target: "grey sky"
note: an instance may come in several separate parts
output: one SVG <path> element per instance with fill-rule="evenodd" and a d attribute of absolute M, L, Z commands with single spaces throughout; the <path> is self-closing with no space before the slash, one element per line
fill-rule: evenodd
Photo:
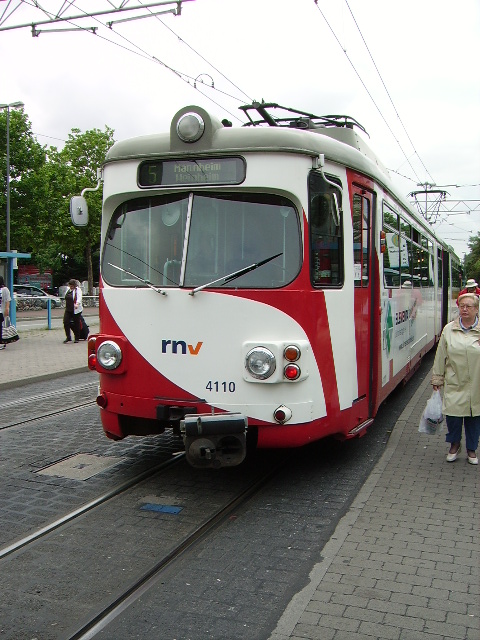
<path fill-rule="evenodd" d="M 33 38 L 30 28 L 0 31 L 0 104 L 21 100 L 40 143 L 61 146 L 73 127 L 83 130 L 112 126 L 117 140 L 167 129 L 174 113 L 183 106 L 196 103 L 240 125 L 241 114 L 237 107 L 253 99 L 271 101 L 318 114 L 347 114 L 358 120 L 370 134 L 369 144 L 381 158 L 404 196 L 425 182 L 445 186 L 449 200 L 477 200 L 455 206 L 455 214 L 442 215 L 433 228 L 462 256 L 467 250 L 468 237 L 480 232 L 480 128 L 477 122 L 480 111 L 480 83 L 475 61 L 480 59 L 480 6 L 477 0 L 452 3 L 445 0 L 405 0 L 401 3 L 368 0 L 285 0 L 196 0 L 184 3 L 181 16 L 165 15 L 105 27 L 108 17 L 75 21 L 84 28 L 97 27 L 96 36 L 87 31 L 43 33 Z M 0 0 L 0 28 L 46 19 L 44 13 L 17 0 Z M 112 5 L 106 0 L 78 0 L 64 15 L 74 15 L 90 9 L 103 10 Z M 64 3 L 59 0 L 43 0 L 41 6 L 55 14 Z M 12 15 L 3 14 L 7 6 L 18 7 Z"/>

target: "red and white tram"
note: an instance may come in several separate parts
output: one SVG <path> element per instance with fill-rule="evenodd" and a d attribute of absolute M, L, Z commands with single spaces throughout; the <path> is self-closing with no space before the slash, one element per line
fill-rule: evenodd
<path fill-rule="evenodd" d="M 460 283 L 458 259 L 396 192 L 386 170 L 354 129 L 359 124 L 347 116 L 316 116 L 265 103 L 242 106 L 250 125 L 236 128 L 196 106 L 187 106 L 174 115 L 169 132 L 117 142 L 109 151 L 103 169 L 103 202 L 99 333 L 89 338 L 89 366 L 100 374 L 98 402 L 104 431 L 110 438 L 159 433 L 170 427 L 184 439 L 188 461 L 196 467 L 238 465 L 245 457 L 247 433 L 262 448 L 297 447 L 333 434 L 347 439 L 364 433 L 385 397 L 413 371 L 453 314 Z"/>

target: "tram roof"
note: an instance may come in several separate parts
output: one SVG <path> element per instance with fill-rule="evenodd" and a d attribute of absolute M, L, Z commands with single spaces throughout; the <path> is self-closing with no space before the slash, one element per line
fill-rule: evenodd
<path fill-rule="evenodd" d="M 433 233 L 426 222 L 397 191 L 391 180 L 388 170 L 359 134 L 350 126 L 336 126 L 305 128 L 299 128 L 276 126 L 257 126 L 237 127 L 225 126 L 216 118 L 200 107 L 190 106 L 181 109 L 172 120 L 170 133 L 164 133 L 145 135 L 116 142 L 107 153 L 105 164 L 131 159 L 188 158 L 251 153 L 289 153 L 309 156 L 313 158 L 323 154 L 326 160 L 333 162 L 367 175 L 383 186 L 398 203 L 409 212 L 422 227 Z M 205 121 L 205 134 L 197 142 L 184 142 L 178 136 L 176 126 L 182 115 L 198 113 Z M 445 242 L 439 239 L 440 243 L 451 250 Z"/>

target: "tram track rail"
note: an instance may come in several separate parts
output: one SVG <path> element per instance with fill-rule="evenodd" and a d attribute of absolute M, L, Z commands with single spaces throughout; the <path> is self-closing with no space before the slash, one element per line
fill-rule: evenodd
<path fill-rule="evenodd" d="M 255 479 L 236 496 L 209 517 L 192 532 L 178 543 L 173 549 L 118 594 L 108 603 L 73 631 L 63 638 L 63 640 L 91 640 L 107 627 L 117 617 L 139 598 L 146 593 L 161 579 L 163 572 L 211 534 L 227 520 L 235 510 L 245 506 L 278 474 L 283 470 L 294 454 L 290 452 L 284 452 L 279 462 Z"/>
<path fill-rule="evenodd" d="M 71 522 L 76 518 L 103 504 L 113 498 L 128 490 L 145 480 L 153 476 L 164 469 L 176 464 L 185 457 L 185 453 L 179 453 L 173 459 L 160 463 L 103 494 L 85 504 L 44 526 L 32 533 L 27 535 L 11 544 L 0 549 L 0 561 L 9 555 L 14 553 L 35 542 L 63 526 Z"/>
<path fill-rule="evenodd" d="M 83 384 L 32 395 L 3 402 L 0 403 L 0 414 L 6 416 L 10 414 L 16 415 L 18 412 L 27 410 L 33 405 L 35 413 L 28 417 L 21 417 L 21 419 L 14 419 L 0 425 L 0 431 L 30 423 L 36 420 L 43 419 L 60 415 L 94 405 L 95 401 L 94 399 L 78 402 L 69 406 L 59 408 L 40 410 L 37 408 L 47 405 L 63 402 L 65 397 L 73 395 L 81 395 L 98 388 L 98 382 L 89 382 Z"/>
<path fill-rule="evenodd" d="M 98 387 L 98 381 L 96 382 L 90 382 L 69 387 L 32 395 L 24 398 L 17 398 L 14 400 L 4 402 L 0 402 L 0 410 L 13 407 L 21 406 L 34 401 L 48 400 L 53 398 L 62 396 L 63 397 L 67 394 L 84 390 L 96 388 Z"/>
<path fill-rule="evenodd" d="M 237 510 L 248 504 L 276 474 L 280 473 L 292 454 L 281 450 L 259 467 L 249 465 L 234 479 L 219 487 L 215 475 L 206 473 L 201 477 L 185 463 L 185 453 L 173 452 L 170 458 L 122 482 L 81 505 L 0 549 L 0 569 L 7 584 L 27 584 L 30 588 L 24 588 L 24 604 L 17 602 L 22 611 L 27 611 L 32 598 L 42 606 L 42 628 L 56 628 L 54 635 L 45 636 L 46 640 L 93 638 L 124 612 L 144 594 L 153 589 L 168 569 L 183 558 L 188 560 L 188 552 L 211 535 Z M 177 523 L 169 517 L 159 519 L 151 512 L 139 517 L 141 502 L 153 500 L 156 495 L 172 500 L 186 510 L 186 517 Z M 133 544 L 145 539 L 146 530 L 154 534 L 141 561 L 131 566 L 126 574 L 122 574 L 125 558 L 129 557 Z M 103 569 L 97 574 L 95 591 L 102 594 L 101 598 L 87 598 L 92 589 L 90 568 L 99 567 Z M 35 620 L 25 617 L 23 631 L 36 635 L 38 631 Z M 52 582 L 66 585 L 54 597 L 51 591 Z M 123 532 L 116 530 L 119 519 L 128 522 Z M 95 540 L 96 544 L 77 546 L 80 540 Z M 80 606 L 77 602 L 79 589 L 82 594 Z M 61 613 L 65 608 L 71 612 L 67 617 Z M 212 496 L 205 503 L 202 499 L 203 495 Z M 42 576 L 49 576 L 47 584 Z"/>
<path fill-rule="evenodd" d="M 60 409 L 40 414 L 32 417 L 9 423 L 0 426 L 0 431 L 10 428 L 25 425 L 45 418 L 54 417 L 76 411 L 82 409 L 86 407 L 96 405 L 95 401 L 89 401 L 84 403 L 80 403 L 64 409 Z"/>

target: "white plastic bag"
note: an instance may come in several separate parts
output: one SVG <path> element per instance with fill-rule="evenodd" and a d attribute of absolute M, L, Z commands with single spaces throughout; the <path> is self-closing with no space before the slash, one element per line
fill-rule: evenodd
<path fill-rule="evenodd" d="M 433 391 L 432 395 L 428 401 L 420 421 L 419 432 L 429 434 L 435 434 L 440 431 L 440 427 L 444 419 L 442 408 L 442 400 L 440 390 L 438 389 Z"/>

